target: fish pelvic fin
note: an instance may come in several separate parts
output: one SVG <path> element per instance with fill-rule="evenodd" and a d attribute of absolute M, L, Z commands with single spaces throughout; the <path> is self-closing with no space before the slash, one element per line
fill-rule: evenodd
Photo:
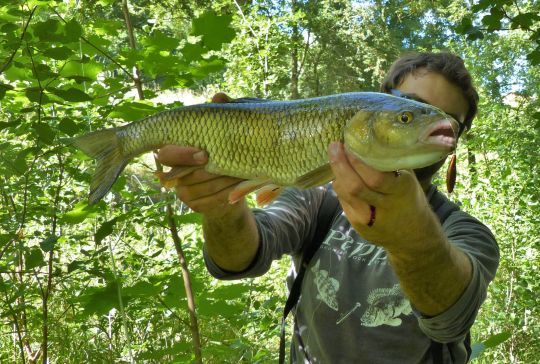
<path fill-rule="evenodd" d="M 304 175 L 299 177 L 294 183 L 295 186 L 305 189 L 307 189 L 318 186 L 323 185 L 331 181 L 335 178 L 332 170 L 329 164 L 325 164 L 309 172 Z"/>
<path fill-rule="evenodd" d="M 129 161 L 129 158 L 123 155 L 122 150 L 117 133 L 117 128 L 113 128 L 94 132 L 78 137 L 70 139 L 67 142 L 79 149 L 89 156 L 96 160 L 97 166 L 92 178 L 90 186 L 89 201 L 90 206 L 100 201 L 108 192 Z"/>

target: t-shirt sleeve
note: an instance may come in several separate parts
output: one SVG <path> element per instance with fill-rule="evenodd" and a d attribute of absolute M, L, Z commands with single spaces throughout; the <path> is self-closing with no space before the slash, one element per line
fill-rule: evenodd
<path fill-rule="evenodd" d="M 488 285 L 494 278 L 499 262 L 499 249 L 495 239 L 489 228 L 468 214 L 462 211 L 456 211 L 450 215 L 443 225 L 443 229 L 451 244 L 459 248 L 468 255 L 472 265 L 472 279 L 462 295 L 448 310 L 434 317 L 426 317 L 415 311 L 418 317 L 421 330 L 429 337 L 438 342 L 445 343 L 459 341 L 463 339 L 473 324 L 479 309 L 486 297 Z"/>
<path fill-rule="evenodd" d="M 301 190 L 293 188 L 288 188 L 271 204 L 267 207 L 262 209 L 253 209 L 257 225 L 260 241 L 259 249 L 254 260 L 248 268 L 241 272 L 229 272 L 222 269 L 213 262 L 203 246 L 203 254 L 206 266 L 210 274 L 219 279 L 225 279 L 229 280 L 250 277 L 256 277 L 262 275 L 268 271 L 273 261 L 278 259 L 285 254 L 294 254 L 299 252 L 303 244 L 313 238 L 315 231 L 318 211 L 326 190 L 325 186 L 307 190 Z"/>

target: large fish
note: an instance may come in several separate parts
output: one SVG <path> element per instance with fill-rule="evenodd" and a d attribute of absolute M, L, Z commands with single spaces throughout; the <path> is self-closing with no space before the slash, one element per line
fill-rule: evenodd
<path fill-rule="evenodd" d="M 171 144 L 197 147 L 208 152 L 208 162 L 204 167 L 208 172 L 247 179 L 230 195 L 230 200 L 235 200 L 248 192 L 262 187 L 267 193 L 259 202 L 267 202 L 271 197 L 267 194 L 280 186 L 295 186 L 301 188 L 309 188 L 327 183 L 333 179 L 327 156 L 327 146 L 334 141 L 343 141 L 346 149 L 372 167 L 381 171 L 421 168 L 441 160 L 455 149 L 458 125 L 454 119 L 439 109 L 430 105 L 382 93 L 356 92 L 292 101 L 256 101 L 241 103 L 212 103 L 189 106 L 162 112 L 124 126 L 94 132 L 72 139 L 71 143 L 97 160 L 97 168 L 92 180 L 88 203 L 95 204 L 107 193 L 128 162 L 137 155 Z"/>

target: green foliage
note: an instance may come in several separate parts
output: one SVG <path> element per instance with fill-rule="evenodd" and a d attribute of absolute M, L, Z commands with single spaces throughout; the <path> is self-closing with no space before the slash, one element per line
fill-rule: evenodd
<path fill-rule="evenodd" d="M 182 104 L 161 104 L 153 98 L 167 91 L 188 88 L 198 93 L 219 88 L 236 96 L 291 97 L 291 76 L 296 66 L 298 96 L 304 97 L 356 90 L 375 90 L 391 62 L 404 51 L 449 49 L 463 56 L 481 93 L 480 114 L 458 151 L 460 172 L 455 197 L 467 211 L 488 224 L 497 236 L 501 250 L 501 266 L 472 332 L 477 363 L 535 362 L 539 356 L 540 314 L 537 302 L 540 240 L 539 167 L 540 123 L 538 88 L 540 81 L 539 3 L 532 1 L 440 1 L 435 8 L 432 1 L 305 1 L 292 3 L 284 1 L 173 1 L 163 5 L 140 0 L 129 3 L 138 48 L 130 47 L 120 4 L 116 1 L 0 1 L 0 308 L 0 362 L 29 362 L 45 341 L 42 328 L 48 327 L 48 354 L 50 362 L 109 362 L 134 360 L 155 363 L 188 362 L 194 359 L 184 283 L 166 220 L 166 205 L 175 199 L 160 192 L 145 158 L 130 166 L 104 201 L 89 207 L 85 200 L 94 165 L 84 155 L 64 146 L 70 137 L 107 127 L 114 127 Z M 285 262 L 281 262 L 265 277 L 233 283 L 215 281 L 207 275 L 201 255 L 201 216 L 175 205 L 182 247 L 189 263 L 205 362 L 275 363 L 279 317 L 284 300 Z M 133 66 L 139 69 L 145 100 L 135 99 Z"/>

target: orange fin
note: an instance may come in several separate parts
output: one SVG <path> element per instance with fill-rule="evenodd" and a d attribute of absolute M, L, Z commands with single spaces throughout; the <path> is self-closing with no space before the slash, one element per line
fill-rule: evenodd
<path fill-rule="evenodd" d="M 285 187 L 273 184 L 267 184 L 257 191 L 256 199 L 258 206 L 265 206 L 271 202 L 280 195 L 283 191 Z"/>
<path fill-rule="evenodd" d="M 176 187 L 176 180 L 168 180 L 165 178 L 167 174 L 166 172 L 158 171 L 156 172 L 154 172 L 154 177 L 155 176 L 160 180 L 160 184 L 164 187 L 168 189 L 170 189 Z"/>
<path fill-rule="evenodd" d="M 261 178 L 259 179 L 247 180 L 240 183 L 229 193 L 228 199 L 230 204 L 233 204 L 237 202 L 242 198 L 251 192 L 263 187 L 271 182 L 268 178 Z"/>
<path fill-rule="evenodd" d="M 326 164 L 311 171 L 300 177 L 295 181 L 294 185 L 301 188 L 306 189 L 326 184 L 327 183 L 334 179 L 334 176 L 331 168 L 329 164 Z"/>
<path fill-rule="evenodd" d="M 454 189 L 456 181 L 457 173 L 456 161 L 457 159 L 456 154 L 453 154 L 449 163 L 446 176 L 446 185 L 448 193 L 452 193 Z"/>

